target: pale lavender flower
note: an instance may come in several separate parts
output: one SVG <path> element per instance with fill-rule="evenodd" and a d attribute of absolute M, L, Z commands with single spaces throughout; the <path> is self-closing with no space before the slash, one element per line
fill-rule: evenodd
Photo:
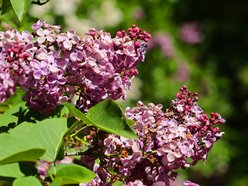
<path fill-rule="evenodd" d="M 0 59 L 0 103 L 3 102 L 12 95 L 13 95 L 15 90 L 14 81 L 11 77 L 10 71 L 8 67 L 8 64 Z"/>
<path fill-rule="evenodd" d="M 157 33 L 156 33 L 154 37 L 150 40 L 149 44 L 149 48 L 152 48 L 157 47 L 161 48 L 162 51 L 165 57 L 170 58 L 174 56 L 174 49 L 172 40 L 171 36 L 168 35 L 168 34 L 161 32 Z"/>
<path fill-rule="evenodd" d="M 184 182 L 184 186 L 200 186 L 200 185 L 195 183 L 188 180 Z"/>
<path fill-rule="evenodd" d="M 199 24 L 194 22 L 188 22 L 190 23 L 185 23 L 181 26 L 180 31 L 180 36 L 182 40 L 183 41 L 190 44 L 196 44 L 202 42 L 202 41 L 204 37 L 203 38 L 203 33 L 201 31 Z"/>

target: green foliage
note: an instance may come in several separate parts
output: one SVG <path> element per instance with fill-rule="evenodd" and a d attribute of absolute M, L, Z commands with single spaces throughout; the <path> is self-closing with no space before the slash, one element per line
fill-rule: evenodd
<path fill-rule="evenodd" d="M 0 113 L 6 112 L 9 109 L 14 106 L 16 107 L 14 108 L 18 109 L 15 111 L 19 111 L 18 110 L 20 106 L 21 105 L 15 105 L 18 104 L 23 104 L 24 106 L 24 100 L 23 102 L 22 98 L 24 91 L 22 90 L 18 87 L 17 87 L 14 95 L 12 96 L 4 102 L 0 104 Z M 14 109 L 13 111 L 9 111 L 10 113 L 14 113 Z"/>
<path fill-rule="evenodd" d="M 72 104 L 68 103 L 62 104 L 65 105 L 69 110 L 69 115 L 80 118 L 82 120 L 83 124 L 91 124 L 96 127 L 104 131 L 115 134 L 125 137 L 129 138 L 136 139 L 137 137 L 134 132 L 130 127 L 129 125 L 131 122 L 125 118 L 124 114 L 122 112 L 121 108 L 112 100 L 106 100 L 94 106 L 88 111 L 86 115 L 84 114 L 73 106 Z"/>
<path fill-rule="evenodd" d="M 0 134 L 0 148 L 1 152 L 0 159 L 0 165 L 17 162 L 22 161 L 37 161 L 38 158 L 44 154 L 45 150 L 41 148 L 37 147 L 36 143 L 32 144 L 30 143 L 24 139 L 22 139 L 17 136 L 13 136 L 10 134 Z M 21 131 L 24 132 L 26 131 Z"/>
<path fill-rule="evenodd" d="M 43 148 L 47 151 L 45 153 L 40 159 L 52 162 L 53 161 L 55 160 L 63 141 L 63 137 L 67 130 L 67 118 L 54 118 L 52 119 L 46 119 L 36 123 L 36 124 L 25 122 L 16 127 L 12 130 L 10 132 L 11 135 L 16 136 L 21 140 L 23 140 L 27 141 L 30 145 L 35 146 L 42 148 Z"/>
<path fill-rule="evenodd" d="M 10 163 L 12 164 L 0 165 L 0 176 L 5 177 L 7 177 L 16 178 L 25 176 L 24 173 L 21 172 L 20 167 L 18 163 Z"/>
<path fill-rule="evenodd" d="M 59 186 L 61 185 L 72 184 L 87 183 L 91 181 L 95 176 L 93 172 L 79 165 L 75 164 L 61 164 L 61 165 L 57 167 L 56 177 L 53 181 L 51 185 L 52 186 Z"/>
<path fill-rule="evenodd" d="M 42 186 L 42 185 L 38 179 L 36 177 L 32 176 L 27 176 L 29 177 L 23 177 L 15 179 L 13 183 L 13 186 L 25 186 L 29 185 L 36 186 Z"/>
<path fill-rule="evenodd" d="M 17 0 L 10 0 L 12 6 L 15 13 L 20 21 L 22 21 L 23 18 L 28 11 L 31 4 L 32 0 L 21 0 L 23 1 Z"/>
<path fill-rule="evenodd" d="M 89 124 L 93 123 L 86 117 L 86 115 L 76 108 L 75 107 L 72 103 L 65 103 L 63 104 L 69 111 L 69 115 L 74 117 L 78 117 L 84 124 Z"/>
<path fill-rule="evenodd" d="M 133 130 L 132 130 L 128 124 L 126 119 L 120 108 L 114 101 L 109 99 L 110 100 L 105 100 L 96 105 L 90 109 L 87 113 L 87 117 L 92 123 L 92 124 L 100 129 L 110 133 L 116 134 L 122 136 L 133 139 L 137 139 L 137 137 Z"/>
<path fill-rule="evenodd" d="M 0 159 L 0 176 L 5 177 L 19 177 L 23 176 L 22 170 L 20 168 L 18 163 L 25 162 L 35 162 L 38 160 L 44 160 L 48 162 L 53 162 L 62 158 L 65 152 L 64 145 L 66 145 L 65 137 L 75 131 L 88 126 L 94 126 L 102 130 L 126 137 L 133 138 L 137 137 L 129 125 L 133 122 L 126 119 L 118 105 L 113 100 L 106 100 L 92 107 L 86 115 L 77 109 L 71 104 L 67 103 L 58 108 L 56 115 L 56 113 L 48 118 L 44 117 L 33 117 L 34 113 L 26 107 L 21 101 L 18 105 L 19 99 L 9 99 L 5 104 L 6 106 L 3 113 L 0 116 L 2 120 L 1 126 L 7 126 L 14 122 L 13 126 L 8 128 L 8 133 L 1 129 L 0 140 L 0 148 L 1 152 Z M 57 171 L 55 174 L 55 179 L 51 185 L 73 184 L 77 183 L 88 182 L 95 176 L 91 171 L 79 165 L 73 164 L 66 164 L 62 167 L 57 166 Z M 21 185 L 27 182 L 35 182 L 34 184 L 39 184 L 35 177 L 23 177 L 25 178 L 15 180 L 13 184 L 17 185 Z"/>

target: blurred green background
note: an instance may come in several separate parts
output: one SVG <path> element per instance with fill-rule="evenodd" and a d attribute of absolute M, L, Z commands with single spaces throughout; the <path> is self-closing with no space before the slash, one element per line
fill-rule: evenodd
<path fill-rule="evenodd" d="M 21 29 L 30 29 L 30 25 L 34 23 L 37 18 L 44 19 L 49 23 L 62 25 L 63 30 L 75 30 L 78 34 L 82 34 L 92 27 L 110 32 L 113 36 L 116 31 L 130 27 L 133 23 L 152 34 L 152 39 L 149 46 L 144 63 L 139 64 L 139 75 L 134 81 L 132 88 L 128 95 L 128 100 L 122 104 L 134 105 L 137 100 L 145 102 L 162 103 L 167 107 L 182 85 L 187 85 L 191 91 L 199 92 L 200 98 L 200 104 L 209 114 L 211 111 L 218 112 L 226 119 L 226 123 L 223 127 L 225 134 L 223 138 L 218 141 L 210 153 L 207 161 L 180 173 L 182 179 L 190 179 L 204 186 L 214 185 L 233 186 L 248 186 L 248 162 L 247 158 L 248 144 L 248 124 L 247 120 L 248 110 L 248 2 L 244 0 L 233 1 L 229 0 L 224 1 L 204 0 L 200 1 L 194 0 L 127 0 L 123 1 L 111 0 L 51 0 L 43 6 L 32 5 L 28 14 L 20 24 L 12 11 L 0 17 L 2 30 L 14 27 Z"/>

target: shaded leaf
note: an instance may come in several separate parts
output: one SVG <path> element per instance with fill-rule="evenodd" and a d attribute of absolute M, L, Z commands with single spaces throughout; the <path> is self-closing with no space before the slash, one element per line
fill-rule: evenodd
<path fill-rule="evenodd" d="M 91 121 L 93 125 L 105 131 L 115 134 L 125 137 L 133 139 L 137 139 L 137 137 L 133 130 L 130 127 L 127 122 L 127 121 L 120 108 L 115 102 L 109 99 L 104 101 L 103 101 L 92 107 L 88 112 L 86 116 Z"/>
<path fill-rule="evenodd" d="M 12 8 L 9 0 L 2 0 L 2 4 L 0 10 L 2 15 L 3 14 L 4 14 L 9 11 L 13 9 Z"/>

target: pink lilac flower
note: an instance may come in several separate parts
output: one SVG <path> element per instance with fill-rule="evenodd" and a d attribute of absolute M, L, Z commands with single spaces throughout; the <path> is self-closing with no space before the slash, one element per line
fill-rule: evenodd
<path fill-rule="evenodd" d="M 33 36 L 28 33 L 29 32 L 24 32 L 20 33 L 15 30 L 11 30 L 13 31 L 0 32 L 0 49 L 1 53 L 0 66 L 0 80 L 1 84 L 0 91 L 0 102 L 2 102 L 12 95 L 14 94 L 15 86 L 17 81 L 22 81 L 26 74 L 27 73 L 29 72 L 28 61 L 30 57 L 30 51 L 32 47 L 31 41 Z"/>
<path fill-rule="evenodd" d="M 0 81 L 2 85 L 0 88 L 0 101 L 2 102 L 14 93 L 14 86 L 20 86 L 26 92 L 23 98 L 27 102 L 27 106 L 43 114 L 51 114 L 60 103 L 66 101 L 70 101 L 75 94 L 79 97 L 75 105 L 85 112 L 92 106 L 101 101 L 108 98 L 114 99 L 125 98 L 126 92 L 130 87 L 132 78 L 139 72 L 136 68 L 138 62 L 143 61 L 148 41 L 151 35 L 134 25 L 125 32 L 124 30 L 117 32 L 113 39 L 109 33 L 92 29 L 82 37 L 78 36 L 75 32 L 71 31 L 60 33 L 60 27 L 48 24 L 44 21 L 40 20 L 32 26 L 34 31 L 31 35 L 29 32 L 19 32 L 15 30 L 0 32 L 0 48 L 2 64 L 0 68 Z"/>
<path fill-rule="evenodd" d="M 15 90 L 14 81 L 11 77 L 10 71 L 8 67 L 8 64 L 0 59 L 0 102 L 3 102 L 12 95 L 13 95 Z M 1 53 L 0 55 L 2 56 Z M 1 56 L 0 58 L 2 58 Z"/>
<path fill-rule="evenodd" d="M 127 107 L 125 114 L 127 118 L 136 121 L 132 126 L 139 140 L 133 140 L 111 134 L 103 140 L 103 146 L 101 154 L 106 155 L 100 157 L 101 176 L 97 178 L 99 184 L 108 181 L 109 185 L 117 180 L 123 181 L 126 185 L 139 184 L 140 182 L 145 185 L 151 185 L 161 183 L 165 185 L 169 185 L 170 180 L 175 180 L 177 175 L 176 170 L 182 168 L 187 168 L 194 165 L 201 160 L 205 161 L 208 153 L 213 145 L 223 134 L 216 125 L 224 123 L 224 119 L 217 113 L 211 113 L 209 118 L 197 103 L 198 97 L 197 93 L 189 92 L 186 86 L 183 86 L 177 94 L 175 99 L 171 103 L 171 107 L 164 112 L 161 104 L 156 105 L 151 103 L 146 106 L 140 100 L 135 108 Z M 191 184 L 189 181 L 185 184 Z M 90 183 L 87 185 L 95 185 Z"/>
<path fill-rule="evenodd" d="M 190 69 L 188 64 L 184 61 L 180 61 L 177 67 L 177 68 L 176 72 L 174 76 L 176 80 L 180 80 L 179 81 L 184 83 L 189 79 L 190 75 Z"/>
<path fill-rule="evenodd" d="M 184 182 L 184 186 L 199 186 L 199 184 L 197 184 L 188 180 Z"/>
<path fill-rule="evenodd" d="M 182 40 L 183 41 L 190 44 L 196 44 L 202 42 L 203 38 L 203 33 L 201 32 L 199 24 L 197 23 L 191 22 L 193 23 L 185 23 L 181 26 L 180 31 L 180 36 Z"/>
<path fill-rule="evenodd" d="M 154 37 L 150 40 L 149 44 L 149 48 L 152 48 L 157 46 L 161 48 L 163 53 L 165 57 L 170 58 L 174 56 L 174 49 L 171 37 L 168 34 L 161 32 L 157 33 L 156 33 Z"/>

